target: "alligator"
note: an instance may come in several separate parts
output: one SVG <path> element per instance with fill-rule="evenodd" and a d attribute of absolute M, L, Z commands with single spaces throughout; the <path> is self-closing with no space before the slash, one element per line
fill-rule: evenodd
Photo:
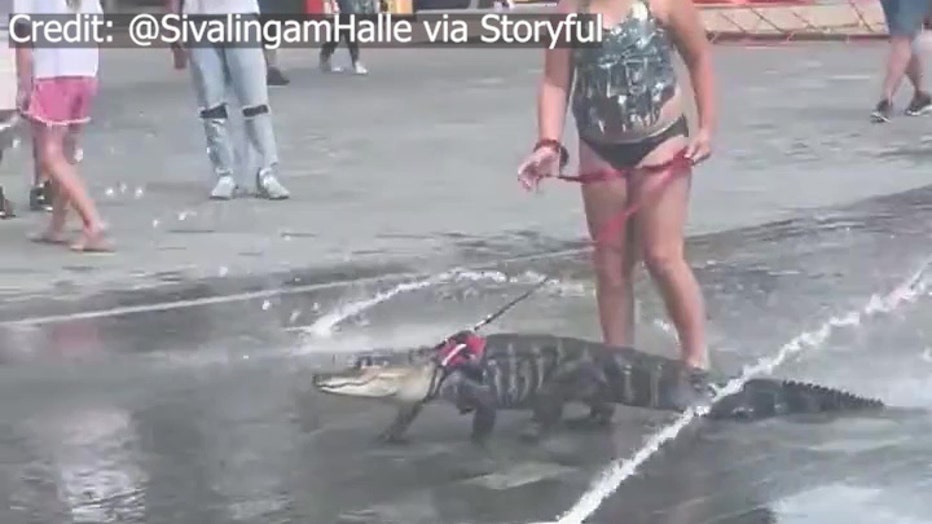
<path fill-rule="evenodd" d="M 448 340 L 443 346 L 413 348 L 402 352 L 370 352 L 356 358 L 349 368 L 336 372 L 314 374 L 313 385 L 320 391 L 334 395 L 379 399 L 398 406 L 397 416 L 379 438 L 385 442 L 400 442 L 424 405 L 436 400 L 453 403 L 462 414 L 473 413 L 471 440 L 484 442 L 493 431 L 497 410 L 530 410 L 534 416 L 521 438 L 537 441 L 551 432 L 561 421 L 575 427 L 609 427 L 616 405 L 682 412 L 690 406 L 705 403 L 710 418 L 750 421 L 784 415 L 884 409 L 884 402 L 813 384 L 766 378 L 749 379 L 740 391 L 711 403 L 714 396 L 730 379 L 710 371 L 699 380 L 677 360 L 638 351 L 630 347 L 615 347 L 583 339 L 540 334 L 499 333 L 482 337 L 466 331 Z M 589 407 L 589 414 L 580 418 L 563 421 L 563 407 L 573 401 Z M 450 360 L 450 347 L 478 349 L 473 360 L 463 356 Z M 684 388 L 695 394 L 683 402 Z"/>

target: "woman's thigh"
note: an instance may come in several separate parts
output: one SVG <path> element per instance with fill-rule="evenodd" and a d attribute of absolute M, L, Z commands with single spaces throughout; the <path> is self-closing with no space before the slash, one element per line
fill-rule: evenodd
<path fill-rule="evenodd" d="M 68 126 L 64 125 L 49 125 L 38 122 L 33 122 L 33 135 L 36 140 L 39 159 L 45 162 L 51 162 L 64 155 L 64 142 L 68 132 Z"/>
<path fill-rule="evenodd" d="M 649 263 L 661 257 L 665 258 L 682 256 L 685 226 L 688 215 L 688 204 L 691 185 L 691 173 L 665 171 L 640 175 L 632 184 L 632 196 L 640 202 L 637 224 L 638 236 L 641 244 L 642 254 Z M 687 144 L 687 136 L 673 137 L 659 145 L 642 161 L 642 165 L 657 165 L 668 161 L 681 151 Z"/>
<path fill-rule="evenodd" d="M 595 252 L 594 259 L 597 271 L 603 274 L 612 274 L 622 279 L 634 266 L 638 258 L 637 243 L 637 230 L 634 216 L 625 218 L 625 213 L 630 204 L 628 181 L 624 178 L 617 178 L 610 181 L 584 184 L 581 190 L 590 238 L 595 242 Z M 584 143 L 580 143 L 580 172 L 585 173 L 611 169 L 613 167 L 602 159 Z"/>

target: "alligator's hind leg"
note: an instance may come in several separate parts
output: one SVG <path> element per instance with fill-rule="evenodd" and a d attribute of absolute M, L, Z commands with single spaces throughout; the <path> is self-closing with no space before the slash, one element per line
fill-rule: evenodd
<path fill-rule="evenodd" d="M 600 395 L 596 398 L 584 400 L 589 405 L 590 413 L 584 416 L 567 419 L 565 424 L 568 428 L 576 430 L 592 430 L 603 429 L 611 427 L 613 417 L 615 410 L 614 404 L 607 400 L 607 396 Z"/>
<path fill-rule="evenodd" d="M 612 406 L 607 407 L 600 399 L 606 397 L 605 393 L 606 385 L 600 369 L 595 363 L 580 362 L 567 369 L 559 371 L 541 388 L 536 397 L 531 425 L 521 434 L 525 440 L 539 440 L 554 429 L 561 420 L 565 403 L 574 400 L 581 400 L 589 403 L 592 413 L 604 417 L 607 411 L 609 420 L 611 416 Z"/>
<path fill-rule="evenodd" d="M 395 418 L 392 422 L 378 437 L 379 441 L 386 443 L 396 444 L 404 442 L 404 434 L 411 425 L 420 412 L 423 404 L 419 402 L 415 404 L 405 405 L 399 408 Z"/>
<path fill-rule="evenodd" d="M 582 383 L 578 392 L 584 396 L 580 399 L 590 408 L 590 414 L 566 420 L 566 426 L 571 429 L 581 430 L 604 429 L 610 427 L 615 410 L 615 405 L 612 401 L 610 386 L 602 368 L 592 364 L 580 370 Z"/>

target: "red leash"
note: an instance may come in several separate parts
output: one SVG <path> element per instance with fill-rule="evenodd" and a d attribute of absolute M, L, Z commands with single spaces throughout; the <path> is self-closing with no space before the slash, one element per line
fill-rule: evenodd
<path fill-rule="evenodd" d="M 663 174 L 664 178 L 659 186 L 653 193 L 631 203 L 601 226 L 593 241 L 598 245 L 604 241 L 605 237 L 618 234 L 632 215 L 636 214 L 649 198 L 659 197 L 669 184 L 680 174 L 687 174 L 691 172 L 692 162 L 685 156 L 686 150 L 685 148 L 665 163 L 620 170 L 616 169 L 605 169 L 573 176 L 565 175 L 558 175 L 554 177 L 561 180 L 586 184 L 609 181 L 615 179 L 628 178 L 635 175 Z"/>
<path fill-rule="evenodd" d="M 618 233 L 629 218 L 641 208 L 649 197 L 658 197 L 677 175 L 691 173 L 692 163 L 685 155 L 685 148 L 665 163 L 624 170 L 608 169 L 574 176 L 557 175 L 552 178 L 585 184 L 609 181 L 618 178 L 626 178 L 632 175 L 662 173 L 664 177 L 659 186 L 651 195 L 647 195 L 627 206 L 600 228 L 595 239 L 597 246 L 606 235 Z M 436 347 L 440 373 L 435 372 L 435 376 L 432 380 L 431 389 L 424 401 L 429 400 L 436 396 L 442 382 L 453 369 L 481 359 L 485 349 L 485 340 L 474 333 L 481 327 L 490 322 L 518 303 L 527 298 L 549 280 L 546 276 L 536 285 L 475 326 L 472 330 L 454 335 Z"/>

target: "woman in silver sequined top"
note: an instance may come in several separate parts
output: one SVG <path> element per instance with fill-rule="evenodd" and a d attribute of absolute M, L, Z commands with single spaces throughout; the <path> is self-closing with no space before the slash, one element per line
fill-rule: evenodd
<path fill-rule="evenodd" d="M 691 176 L 676 176 L 663 188 L 660 174 L 637 173 L 630 168 L 663 164 L 680 154 L 693 165 L 709 157 L 716 120 L 711 52 L 698 10 L 691 0 L 559 0 L 558 12 L 600 15 L 604 30 L 601 45 L 594 47 L 561 48 L 545 51 L 545 68 L 538 99 L 538 144 L 519 169 L 519 177 L 528 188 L 561 169 L 562 135 L 567 109 L 572 109 L 580 140 L 578 153 L 580 173 L 628 170 L 628 176 L 583 185 L 582 194 L 590 231 L 594 238 L 605 221 L 617 220 L 621 209 L 650 196 L 616 236 L 596 246 L 595 265 L 600 322 L 606 344 L 631 345 L 634 320 L 632 272 L 642 257 L 663 298 L 676 328 L 686 369 L 699 374 L 708 366 L 703 303 L 700 289 L 684 254 L 684 232 Z M 678 80 L 673 62 L 677 50 L 684 60 L 692 82 L 698 116 L 691 135 L 684 115 L 688 99 Z"/>

